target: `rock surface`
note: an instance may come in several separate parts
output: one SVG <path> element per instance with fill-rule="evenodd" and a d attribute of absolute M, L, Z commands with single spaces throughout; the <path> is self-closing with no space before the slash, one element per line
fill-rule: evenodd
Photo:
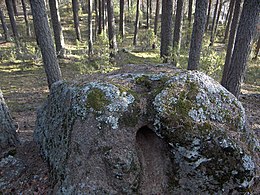
<path fill-rule="evenodd" d="M 222 194 L 248 192 L 253 187 L 254 179 L 259 173 L 259 156 L 252 153 L 259 153 L 259 144 L 250 131 L 245 128 L 245 114 L 241 103 L 223 87 L 203 73 L 179 70 L 164 65 L 150 66 L 137 66 L 128 65 L 126 69 L 128 73 L 120 72 L 116 74 L 104 75 L 85 79 L 89 81 L 70 84 L 63 82 L 59 82 L 53 85 L 47 101 L 39 111 L 35 134 L 35 138 L 41 148 L 43 155 L 50 165 L 54 194 L 185 194 L 189 193 L 198 194 Z"/>
<path fill-rule="evenodd" d="M 2 91 L 0 89 L 0 155 L 7 149 L 11 147 L 15 147 L 19 142 L 16 132 L 16 128 L 13 120 L 12 119 L 7 106 L 3 97 Z"/>

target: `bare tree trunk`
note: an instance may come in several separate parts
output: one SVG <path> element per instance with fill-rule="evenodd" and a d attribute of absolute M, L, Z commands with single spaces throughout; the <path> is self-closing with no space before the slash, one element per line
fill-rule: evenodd
<path fill-rule="evenodd" d="M 177 0 L 177 7 L 175 19 L 175 23 L 173 39 L 173 47 L 176 53 L 177 57 L 177 59 L 173 59 L 173 63 L 175 67 L 179 59 L 180 50 L 181 36 L 182 22 L 183 16 L 183 12 L 184 0 Z"/>
<path fill-rule="evenodd" d="M 228 78 L 227 79 L 228 74 L 227 73 L 231 71 L 230 68 L 230 64 L 233 51 L 236 34 L 238 24 L 239 20 L 240 9 L 242 1 L 243 0 L 235 0 L 235 4 L 234 13 L 232 21 L 230 33 L 228 43 L 225 60 L 224 68 L 222 76 L 221 84 L 226 87 Z"/>
<path fill-rule="evenodd" d="M 5 20 L 4 14 L 1 8 L 0 9 L 0 15 L 2 27 L 4 32 L 5 39 L 8 43 L 9 39 L 8 30 Z"/>
<path fill-rule="evenodd" d="M 234 96 L 238 97 L 240 93 L 241 85 L 244 75 L 248 58 L 250 53 L 252 44 L 251 43 L 253 39 L 256 32 L 256 25 L 259 19 L 260 7 L 259 0 L 245 0 L 243 5 L 243 9 L 241 15 L 238 27 L 237 32 L 234 48 L 230 64 L 230 68 L 228 72 L 225 72 L 227 80 L 223 83 L 225 88 L 231 92 Z"/>
<path fill-rule="evenodd" d="M 214 38 L 213 36 L 213 41 L 212 45 L 213 45 L 215 37 L 216 33 L 217 35 L 217 30 L 219 21 L 222 8 L 223 4 L 223 0 L 220 0 L 218 11 L 216 22 L 214 30 L 214 35 L 213 33 Z"/>
<path fill-rule="evenodd" d="M 193 0 L 189 0 L 189 7 L 188 12 L 188 16 L 189 28 L 191 26 L 192 18 L 192 10 Z"/>
<path fill-rule="evenodd" d="M 59 7 L 57 0 L 49 0 L 49 4 L 51 17 L 52 25 L 53 26 L 54 38 L 56 47 L 56 51 L 57 55 L 63 57 L 64 55 L 64 49 L 65 51 L 64 44 L 64 40 L 61 23 L 60 22 L 60 16 L 58 7 Z"/>
<path fill-rule="evenodd" d="M 27 36 L 30 37 L 31 36 L 31 32 L 30 25 L 28 19 L 27 11 L 26 7 L 26 3 L 25 0 L 21 0 L 23 11 L 24 18 L 26 26 L 26 28 Z"/>
<path fill-rule="evenodd" d="M 13 5 L 12 2 L 14 1 L 6 0 L 5 1 L 6 5 L 10 21 L 12 30 L 16 45 L 18 50 L 20 50 L 19 37 L 19 36 L 18 32 L 15 18 L 13 9 Z"/>
<path fill-rule="evenodd" d="M 95 27 L 93 40 L 95 41 L 97 37 L 99 22 L 99 17 L 98 4 L 98 0 L 94 0 L 94 4 L 95 16 Z"/>
<path fill-rule="evenodd" d="M 74 26 L 76 34 L 76 39 L 79 41 L 81 41 L 81 36 L 79 24 L 79 18 L 78 14 L 79 8 L 79 4 L 78 0 L 72 0 L 73 17 L 74 22 Z"/>
<path fill-rule="evenodd" d="M 124 14 L 124 0 L 120 0 L 120 15 L 119 30 L 120 34 L 123 40 L 125 32 L 123 31 L 125 31 L 124 24 L 124 19 L 125 21 Z"/>
<path fill-rule="evenodd" d="M 189 57 L 188 64 L 188 70 L 197 70 L 199 65 L 200 55 L 200 54 L 202 43 L 203 36 L 205 28 L 207 14 L 207 10 L 208 0 L 197 0 L 196 3 L 195 15 L 194 20 L 192 35 L 190 47 Z"/>
<path fill-rule="evenodd" d="M 88 0 L 88 6 L 87 4 L 88 8 L 88 52 L 89 56 L 93 55 L 93 39 L 92 24 L 92 0 Z"/>
<path fill-rule="evenodd" d="M 173 41 L 172 32 L 172 26 L 173 26 L 172 22 L 173 6 L 173 1 L 171 0 L 163 0 L 162 3 L 162 9 L 161 28 L 161 42 L 160 55 L 164 62 L 167 62 L 172 48 L 172 39 Z"/>
<path fill-rule="evenodd" d="M 15 16 L 18 16 L 17 5 L 16 0 L 10 0 L 12 1 L 13 11 Z"/>
<path fill-rule="evenodd" d="M 112 51 L 111 52 L 111 56 L 114 56 L 117 51 L 117 45 L 115 33 L 115 22 L 114 15 L 113 4 L 113 0 L 107 0 L 107 4 L 108 20 L 108 31 L 109 43 L 109 47 Z"/>
<path fill-rule="evenodd" d="M 102 0 L 98 0 L 99 4 L 98 2 L 99 8 L 99 15 L 98 30 L 98 31 L 99 36 L 102 32 L 102 25 L 103 19 L 102 21 L 103 16 L 102 13 L 103 15 L 102 10 Z"/>
<path fill-rule="evenodd" d="M 149 11 L 149 5 L 150 7 L 149 3 L 150 5 L 150 0 L 145 1 L 147 2 L 146 6 L 147 4 L 146 9 L 147 7 L 146 12 L 146 16 L 147 14 L 146 21 L 146 26 L 148 30 L 150 28 L 150 24 Z"/>
<path fill-rule="evenodd" d="M 2 91 L 0 89 L 0 155 L 5 150 L 10 147 L 16 147 L 19 143 L 18 137 L 16 132 L 16 128 L 13 120 L 9 112 L 9 110 L 7 106 L 3 97 Z"/>
<path fill-rule="evenodd" d="M 137 0 L 136 9 L 136 13 L 135 26 L 134 37 L 133 41 L 133 45 L 136 46 L 137 42 L 137 38 L 139 26 L 139 19 L 140 5 L 140 0 Z"/>
<path fill-rule="evenodd" d="M 209 0 L 208 7 L 207 19 L 205 27 L 205 32 L 207 32 L 208 28 L 208 26 L 210 18 L 211 8 L 212 0 Z"/>
<path fill-rule="evenodd" d="M 214 15 L 211 28 L 211 35 L 210 42 L 210 46 L 212 46 L 214 41 L 213 38 L 214 40 L 214 32 L 216 20 L 217 14 L 217 12 L 219 1 L 220 0 L 216 0 L 215 8 L 214 11 Z"/>
<path fill-rule="evenodd" d="M 154 27 L 154 34 L 157 35 L 158 23 L 159 14 L 160 8 L 160 0 L 156 0 L 156 10 L 155 14 Z"/>
<path fill-rule="evenodd" d="M 103 23 L 102 21 L 103 26 L 102 27 L 104 32 L 106 32 L 107 26 L 107 24 L 106 11 L 107 5 L 106 0 L 102 0 L 102 17 Z"/>
<path fill-rule="evenodd" d="M 253 59 L 256 60 L 260 49 L 260 37 L 259 35 L 257 45 L 255 51 L 255 55 Z"/>
<path fill-rule="evenodd" d="M 56 54 L 53 41 L 52 38 L 47 16 L 45 4 L 44 0 L 32 0 L 34 1 L 30 1 L 33 18 L 35 32 L 39 46 L 41 50 L 45 71 L 47 78 L 49 89 L 50 89 L 53 83 L 58 81 L 62 79 L 61 73 Z"/>
<path fill-rule="evenodd" d="M 235 2 L 235 0 L 231 0 L 230 3 L 229 8 L 229 12 L 228 21 L 226 26 L 225 33 L 223 41 L 223 43 L 225 43 L 227 38 L 228 38 L 228 34 L 229 32 L 232 19 L 233 15 L 234 8 Z"/>

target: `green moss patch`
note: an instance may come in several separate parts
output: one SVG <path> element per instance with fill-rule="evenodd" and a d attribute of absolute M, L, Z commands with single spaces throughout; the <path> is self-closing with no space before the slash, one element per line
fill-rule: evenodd
<path fill-rule="evenodd" d="M 111 103 L 111 101 L 107 99 L 105 94 L 102 90 L 98 89 L 92 89 L 89 93 L 87 97 L 86 107 L 89 109 L 89 108 L 93 108 L 96 111 L 102 111 L 104 107 L 105 107 Z"/>

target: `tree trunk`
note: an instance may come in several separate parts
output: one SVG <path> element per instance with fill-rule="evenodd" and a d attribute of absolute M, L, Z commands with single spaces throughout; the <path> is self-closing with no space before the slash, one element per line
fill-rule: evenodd
<path fill-rule="evenodd" d="M 176 54 L 177 59 L 172 59 L 175 67 L 178 61 L 180 52 L 181 36 L 182 23 L 183 13 L 184 0 L 177 0 L 177 7 L 175 19 L 175 23 L 173 39 L 173 47 Z"/>
<path fill-rule="evenodd" d="M 59 7 L 57 0 L 49 0 L 49 4 L 51 17 L 52 25 L 53 26 L 54 38 L 56 47 L 56 51 L 57 55 L 63 57 L 64 55 L 64 40 L 61 23 L 60 22 L 60 16 L 58 7 Z"/>
<path fill-rule="evenodd" d="M 209 0 L 208 7 L 207 19 L 205 27 L 205 31 L 206 33 L 208 29 L 208 25 L 209 23 L 211 10 L 212 0 Z"/>
<path fill-rule="evenodd" d="M 200 55 L 201 48 L 202 44 L 203 36 L 205 28 L 207 14 L 207 10 L 208 0 L 197 0 L 196 3 L 195 15 L 194 20 L 192 35 L 190 47 L 188 65 L 188 70 L 197 70 L 199 65 Z"/>
<path fill-rule="evenodd" d="M 97 37 L 99 22 L 99 17 L 98 4 L 98 0 L 94 0 L 94 4 L 95 8 L 94 6 L 95 14 L 95 27 L 93 40 L 95 41 Z"/>
<path fill-rule="evenodd" d="M 103 16 L 102 13 L 103 15 L 102 10 L 102 0 L 98 0 L 99 4 L 98 2 L 99 8 L 99 13 L 98 28 L 98 34 L 100 35 L 102 32 L 102 23 L 103 19 L 102 21 Z"/>
<path fill-rule="evenodd" d="M 255 51 L 255 55 L 253 59 L 256 60 L 260 49 L 260 37 L 259 35 L 257 45 Z"/>
<path fill-rule="evenodd" d="M 159 14 L 160 8 L 160 0 L 156 0 L 156 10 L 155 14 L 154 27 L 154 34 L 157 35 L 158 23 Z"/>
<path fill-rule="evenodd" d="M 9 110 L 4 100 L 3 95 L 1 89 L 0 91 L 0 155 L 5 150 L 10 147 L 14 147 L 18 145 L 19 143 L 18 137 L 16 132 L 16 128 L 11 116 L 9 112 Z"/>
<path fill-rule="evenodd" d="M 107 26 L 106 12 L 106 8 L 107 4 L 106 6 L 106 0 L 102 0 L 102 22 L 103 26 L 102 27 L 104 32 L 106 32 Z"/>
<path fill-rule="evenodd" d="M 47 76 L 47 79 L 49 88 L 51 88 L 51 85 L 55 82 L 61 80 L 61 73 L 57 58 L 55 51 L 54 44 L 52 38 L 47 16 L 45 4 L 44 0 L 32 0 L 34 1 L 30 1 L 33 18 L 35 32 L 42 55 L 45 72 Z"/>
<path fill-rule="evenodd" d="M 78 14 L 79 8 L 79 4 L 78 0 L 72 0 L 73 17 L 74 22 L 74 26 L 76 34 L 76 39 L 79 41 L 81 41 L 81 36 L 79 24 L 79 18 Z"/>
<path fill-rule="evenodd" d="M 19 50 L 19 40 L 18 40 L 19 38 L 16 22 L 14 15 L 13 6 L 12 1 L 9 0 L 5 0 L 8 13 L 10 21 L 13 34 L 16 44 Z"/>
<path fill-rule="evenodd" d="M 146 9 L 147 7 L 146 12 L 146 16 L 147 14 L 146 21 L 146 26 L 148 30 L 150 28 L 150 24 L 149 11 L 149 5 L 150 7 L 149 3 L 150 5 L 150 0 L 145 1 L 147 2 L 147 4 Z"/>
<path fill-rule="evenodd" d="M 214 11 L 214 15 L 211 28 L 211 33 L 210 42 L 210 46 L 212 46 L 214 42 L 214 31 L 216 23 L 218 8 L 219 0 L 216 0 L 215 8 Z"/>
<path fill-rule="evenodd" d="M 16 0 L 10 0 L 12 1 L 13 11 L 15 16 L 18 16 L 17 5 Z"/>
<path fill-rule="evenodd" d="M 93 39 L 92 24 L 92 0 L 88 0 L 88 6 L 87 4 L 88 8 L 88 53 L 90 57 L 93 53 Z"/>
<path fill-rule="evenodd" d="M 242 1 L 243 0 L 235 0 L 235 4 L 234 13 L 232 21 L 230 33 L 228 43 L 225 60 L 224 68 L 222 76 L 221 84 L 226 87 L 228 79 L 227 77 L 230 75 L 226 74 L 231 71 L 230 68 L 231 68 L 230 65 L 231 58 L 233 51 L 234 44 L 235 40 L 238 23 L 239 20 L 240 8 Z"/>
<path fill-rule="evenodd" d="M 172 28 L 173 24 L 172 23 L 173 5 L 173 1 L 171 0 L 162 0 L 162 9 L 161 28 L 161 41 L 160 56 L 163 58 L 164 62 L 167 62 L 172 48 L 172 39 L 173 41 L 172 32 Z"/>
<path fill-rule="evenodd" d="M 188 19 L 189 27 L 191 27 L 192 17 L 192 8 L 193 0 L 189 0 L 189 4 L 188 15 Z"/>
<path fill-rule="evenodd" d="M 139 26 L 139 19 L 140 5 L 140 0 L 137 0 L 136 9 L 136 13 L 135 26 L 134 37 L 133 41 L 133 45 L 136 46 L 137 42 L 137 38 Z"/>
<path fill-rule="evenodd" d="M 21 0 L 23 11 L 24 18 L 26 26 L 26 30 L 28 38 L 29 37 L 31 37 L 31 32 L 30 25 L 28 19 L 27 11 L 26 7 L 26 3 L 25 0 Z"/>
<path fill-rule="evenodd" d="M 8 30 L 5 20 L 4 14 L 1 8 L 0 9 L 0 15 L 2 27 L 4 32 L 5 39 L 8 43 L 9 39 Z"/>
<path fill-rule="evenodd" d="M 109 43 L 109 47 L 112 51 L 111 52 L 111 56 L 115 56 L 114 55 L 117 51 L 117 46 L 115 32 L 115 22 L 114 15 L 113 4 L 113 0 L 107 0 L 107 5 L 108 21 L 108 31 Z"/>
<path fill-rule="evenodd" d="M 124 0 L 120 0 L 120 17 L 119 28 L 119 32 L 123 40 L 125 32 L 123 31 L 125 31 L 124 26 L 124 19 L 125 21 L 124 16 Z"/>
<path fill-rule="evenodd" d="M 223 0 L 220 0 L 218 11 L 217 17 L 215 25 L 213 37 L 213 41 L 212 46 L 214 44 L 215 36 L 216 34 L 217 36 L 217 30 L 219 21 L 222 8 L 223 4 Z"/>
<path fill-rule="evenodd" d="M 229 8 L 229 12 L 228 21 L 226 27 L 224 36 L 223 43 L 225 43 L 227 38 L 228 38 L 228 34 L 230 30 L 230 27 L 233 15 L 234 7 L 235 4 L 235 0 L 231 0 L 230 3 Z"/>
<path fill-rule="evenodd" d="M 259 19 L 260 5 L 259 0 L 244 0 L 243 8 L 238 26 L 234 49 L 231 60 L 230 67 L 229 71 L 224 73 L 227 74 L 226 81 L 222 83 L 224 87 L 231 92 L 234 96 L 238 97 L 240 93 L 241 83 L 243 81 L 243 77 L 245 72 L 247 62 L 250 52 L 253 38 L 256 32 L 256 25 Z"/>

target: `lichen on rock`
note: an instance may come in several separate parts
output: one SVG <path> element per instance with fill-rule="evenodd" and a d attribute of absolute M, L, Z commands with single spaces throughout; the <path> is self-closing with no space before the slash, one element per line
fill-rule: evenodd
<path fill-rule="evenodd" d="M 134 68 L 131 64 L 132 71 L 125 73 L 111 74 L 104 78 L 83 83 L 69 84 L 65 82 L 59 82 L 53 85 L 49 97 L 39 112 L 35 134 L 35 138 L 41 147 L 44 157 L 48 160 L 52 174 L 52 179 L 55 193 L 62 194 L 183 194 L 192 192 L 196 194 L 204 193 L 209 194 L 248 193 L 254 184 L 254 178 L 260 173 L 253 153 L 259 150 L 259 143 L 245 126 L 245 114 L 241 103 L 231 94 L 211 78 L 202 73 L 195 71 L 183 71 L 162 66 L 139 66 Z"/>

